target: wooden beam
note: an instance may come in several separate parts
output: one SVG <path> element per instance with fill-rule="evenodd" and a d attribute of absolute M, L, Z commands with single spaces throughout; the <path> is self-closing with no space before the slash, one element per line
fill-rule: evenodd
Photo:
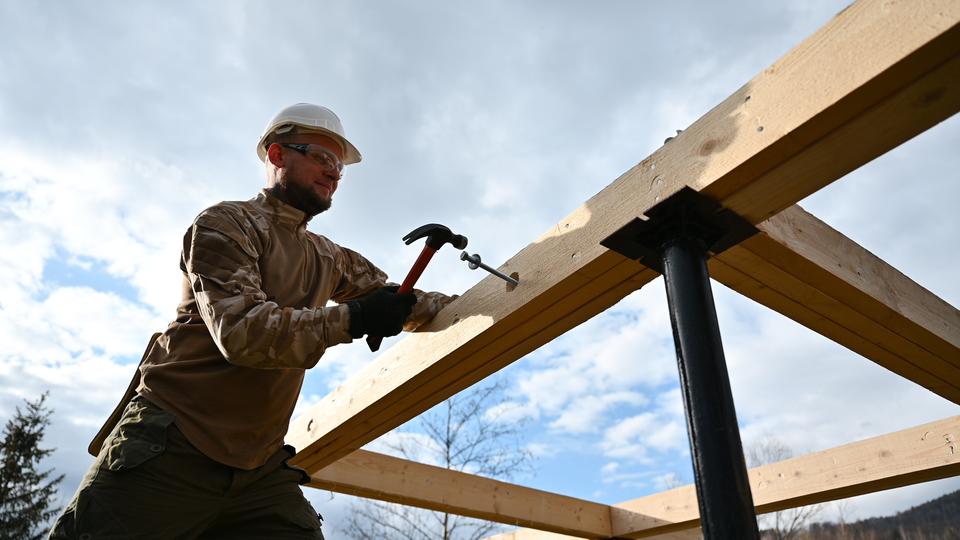
<path fill-rule="evenodd" d="M 599 245 L 600 241 L 686 184 L 714 198 L 757 224 L 834 180 L 957 112 L 960 104 L 960 4 L 952 0 L 928 0 L 891 4 L 878 0 L 866 0 L 854 4 L 647 159 L 630 170 L 510 260 L 500 269 L 520 273 L 521 285 L 510 292 L 493 277 L 485 279 L 445 309 L 425 330 L 406 338 L 291 424 L 289 439 L 302 450 L 294 460 L 301 465 L 322 468 L 605 309 L 656 275 L 652 271 L 637 273 L 635 265 Z"/>
<path fill-rule="evenodd" d="M 846 346 L 852 350 L 956 403 L 960 403 L 960 311 L 916 283 L 871 253 L 799 207 L 795 206 L 758 225 L 761 233 L 709 261 L 711 277 L 731 288 Z"/>
<path fill-rule="evenodd" d="M 555 534 L 533 529 L 518 529 L 511 531 L 487 537 L 483 540 L 578 540 L 583 537 L 572 536 Z M 659 534 L 654 537 L 660 540 L 702 540 L 702 535 L 700 529 L 696 528 L 677 532 Z"/>
<path fill-rule="evenodd" d="M 928 481 L 960 475 L 960 415 L 924 425 L 755 468 L 748 472 L 757 513 L 765 513 L 825 502 Z M 699 521 L 695 489 L 693 485 L 615 505 L 621 508 L 686 527 L 696 527 Z M 625 529 L 614 523 L 614 535 L 637 537 L 650 536 Z"/>
<path fill-rule="evenodd" d="M 764 513 L 831 501 L 938 479 L 960 475 L 960 415 L 881 436 L 751 469 L 749 476 L 757 513 Z M 658 524 L 651 527 L 637 528 L 631 523 L 618 522 L 614 513 L 612 532 L 615 537 L 638 538 L 667 538 L 684 530 L 699 529 L 699 515 L 694 485 L 690 485 L 618 504 L 613 506 L 641 515 Z M 565 537 L 541 531 L 523 529 L 491 538 L 502 540 L 558 540 Z"/>
<path fill-rule="evenodd" d="M 611 513 L 617 514 L 620 523 L 628 522 L 639 528 L 653 526 L 656 522 L 631 512 L 606 505 L 556 494 L 363 450 L 358 450 L 324 469 L 311 473 L 310 487 L 472 517 L 497 522 L 535 528 L 541 530 L 583 537 L 607 538 L 611 536 Z"/>

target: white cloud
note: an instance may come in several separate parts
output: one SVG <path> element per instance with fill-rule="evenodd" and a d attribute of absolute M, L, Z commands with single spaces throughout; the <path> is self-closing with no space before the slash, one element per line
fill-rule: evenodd
<path fill-rule="evenodd" d="M 151 325 L 157 321 L 152 313 L 111 293 L 103 293 L 82 287 L 66 287 L 53 290 L 45 299 L 37 301 L 26 298 L 21 305 L 0 308 L 0 340 L 5 344 L 0 359 L 0 369 L 4 375 L 18 381 L 17 387 L 25 391 L 13 391 L 14 396 L 27 397 L 39 394 L 42 387 L 73 394 L 78 400 L 69 409 L 76 415 L 94 414 L 101 411 L 119 397 L 133 373 L 130 361 L 138 359 L 146 343 Z M 127 358 L 123 363 L 117 363 L 119 358 Z"/>
<path fill-rule="evenodd" d="M 118 398 L 132 375 L 132 367 L 116 363 L 118 358 L 126 358 L 128 362 L 139 358 L 145 346 L 153 324 L 157 322 L 153 314 L 110 293 L 102 293 L 86 288 L 65 287 L 53 290 L 42 302 L 24 298 L 20 305 L 0 308 L 0 342 L 5 343 L 0 359 L 0 369 L 6 372 L 20 372 L 26 378 L 20 382 L 35 387 L 68 389 L 81 385 L 90 393 L 80 401 L 100 405 L 93 410 L 101 412 L 110 400 Z M 71 408 L 75 413 L 96 414 L 75 405 Z M 122 388 L 116 390 L 118 380 Z M 40 393 L 35 390 L 25 395 Z M 114 396 L 103 401 L 103 396 Z"/>
<path fill-rule="evenodd" d="M 678 387 L 658 394 L 655 399 L 656 403 L 656 409 L 659 414 L 665 417 L 681 420 L 684 418 L 684 408 L 680 388 Z"/>
<path fill-rule="evenodd" d="M 19 219 L 3 207 L 0 211 L 0 241 L 4 247 L 0 252 L 0 306 L 20 304 L 27 297 L 41 288 L 44 261 L 52 255 L 54 250 L 52 239 L 42 233 L 23 226 Z"/>
<path fill-rule="evenodd" d="M 574 399 L 560 415 L 550 424 L 551 428 L 574 434 L 594 432 L 598 431 L 601 421 L 611 407 L 621 404 L 640 406 L 646 403 L 647 399 L 641 394 L 634 392 L 616 392 L 598 396 L 584 396 Z"/>
<path fill-rule="evenodd" d="M 612 457 L 630 458 L 643 461 L 648 460 L 647 447 L 641 440 L 655 427 L 656 416 L 651 413 L 644 413 L 621 420 L 605 431 L 602 444 L 605 454 Z"/>
<path fill-rule="evenodd" d="M 96 261 L 102 265 L 107 277 L 128 282 L 137 289 L 139 300 L 159 311 L 172 315 L 179 294 L 180 276 L 177 266 L 182 236 L 193 216 L 215 199 L 202 185 L 187 181 L 180 169 L 148 157 L 96 158 L 66 156 L 56 160 L 0 139 L 0 191 L 6 201 L 9 214 L 4 225 L 41 239 L 33 253 L 25 259 L 34 261 L 32 269 L 36 272 L 36 259 L 46 260 L 53 255 L 54 246 L 64 251 L 70 260 Z"/>
<path fill-rule="evenodd" d="M 531 416 L 547 418 L 554 429 L 575 434 L 601 429 L 609 420 L 606 413 L 613 409 L 617 415 L 647 405 L 650 394 L 663 385 L 671 383 L 677 378 L 666 310 L 658 309 L 660 301 L 656 293 L 645 290 L 626 298 L 611 311 L 600 315 L 542 348 L 524 362 L 531 368 L 520 371 L 516 385 L 516 393 L 526 398 L 523 406 L 539 411 Z M 658 281 L 647 287 L 656 288 Z"/>
<path fill-rule="evenodd" d="M 661 452 L 665 452 L 669 450 L 681 450 L 685 447 L 687 440 L 687 433 L 684 425 L 676 421 L 669 421 L 660 425 L 644 439 L 651 447 Z"/>
<path fill-rule="evenodd" d="M 687 439 L 685 427 L 679 422 L 653 412 L 647 412 L 627 417 L 618 421 L 604 431 L 601 447 L 605 456 L 614 457 L 645 464 L 652 462 L 654 453 L 664 457 L 674 454 L 683 454 L 686 450 Z"/>
<path fill-rule="evenodd" d="M 601 473 L 605 475 L 616 473 L 620 467 L 620 464 L 617 462 L 609 462 L 605 464 L 601 469 Z"/>

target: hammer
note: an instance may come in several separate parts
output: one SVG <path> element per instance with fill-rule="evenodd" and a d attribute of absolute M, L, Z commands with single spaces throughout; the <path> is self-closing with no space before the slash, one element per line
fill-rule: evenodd
<path fill-rule="evenodd" d="M 418 227 L 403 237 L 404 242 L 408 245 L 421 238 L 426 237 L 425 245 L 421 253 L 398 290 L 396 294 L 404 294 L 412 291 L 416 282 L 437 250 L 447 243 L 461 250 L 467 246 L 468 240 L 465 236 L 453 233 L 447 226 L 432 223 Z M 367 336 L 366 341 L 371 351 L 377 351 L 382 343 L 383 336 Z"/>

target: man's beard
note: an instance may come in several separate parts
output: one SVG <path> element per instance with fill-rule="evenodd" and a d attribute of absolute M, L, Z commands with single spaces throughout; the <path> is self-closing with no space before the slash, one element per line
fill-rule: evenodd
<path fill-rule="evenodd" d="M 282 182 L 268 188 L 268 191 L 277 198 L 298 209 L 304 212 L 307 216 L 312 217 L 327 210 L 331 207 L 332 199 L 322 197 L 312 190 L 293 183 Z"/>

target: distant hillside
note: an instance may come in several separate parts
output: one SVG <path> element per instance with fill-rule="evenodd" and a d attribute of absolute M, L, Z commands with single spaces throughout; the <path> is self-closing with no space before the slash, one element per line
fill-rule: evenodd
<path fill-rule="evenodd" d="M 889 517 L 866 519 L 842 526 L 834 523 L 818 523 L 810 525 L 809 532 L 800 538 L 835 540 L 960 540 L 960 491 L 956 491 Z"/>

